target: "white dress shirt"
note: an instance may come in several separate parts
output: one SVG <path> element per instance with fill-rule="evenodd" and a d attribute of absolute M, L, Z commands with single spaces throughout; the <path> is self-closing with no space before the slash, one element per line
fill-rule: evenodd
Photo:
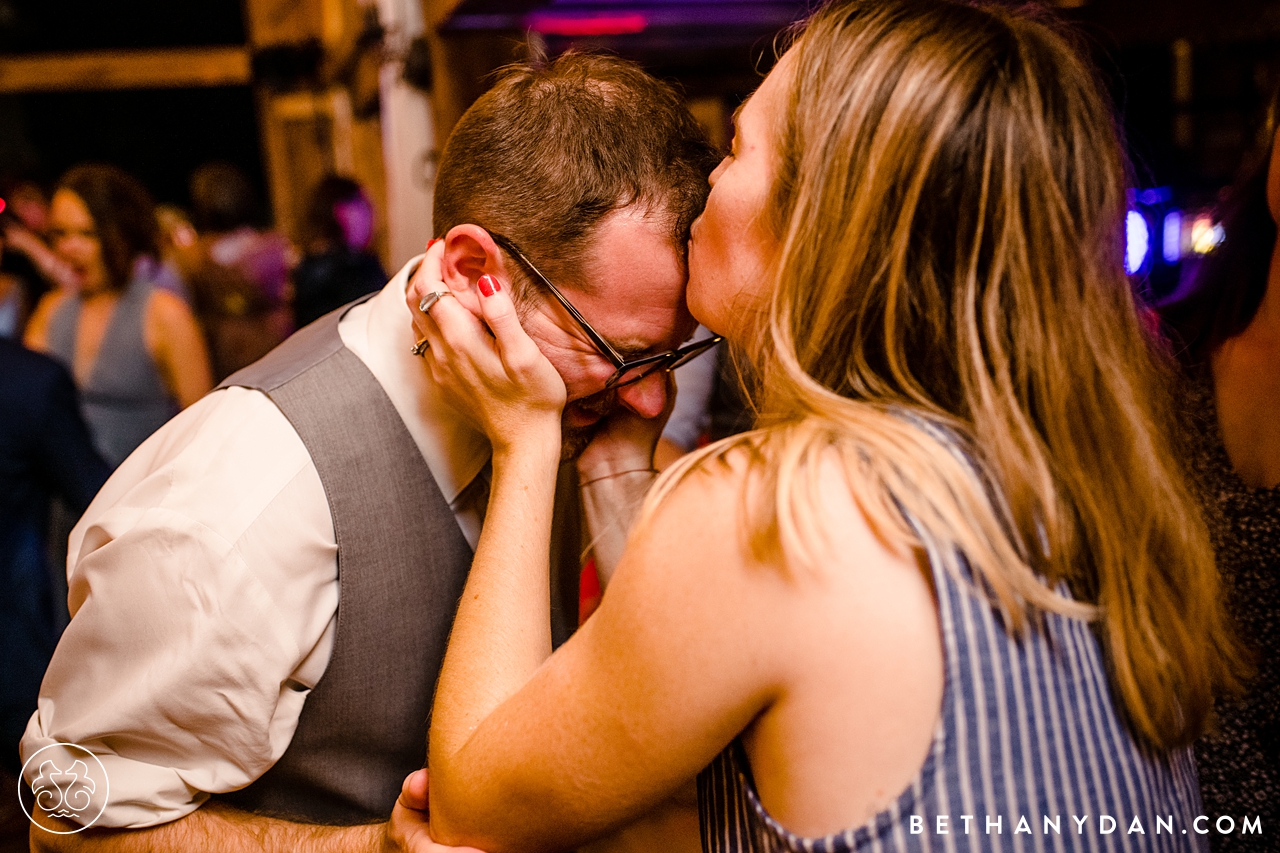
<path fill-rule="evenodd" d="M 100 757 L 110 781 L 110 800 L 95 826 L 139 828 L 173 820 L 193 811 L 211 794 L 238 789 L 257 779 L 283 754 L 295 731 L 304 700 L 327 666 L 332 648 L 338 592 L 335 536 L 322 484 L 302 442 L 277 407 L 257 390 L 217 390 L 181 413 L 140 446 L 114 473 L 71 534 L 68 563 L 70 622 L 47 669 L 38 704 L 20 745 L 23 757 L 56 742 L 80 744 Z M 409 352 L 415 339 L 403 297 L 414 259 L 380 293 L 343 317 L 339 335 L 387 392 L 474 548 L 484 507 L 464 505 L 477 490 L 465 490 L 491 456 L 488 442 L 442 402 L 421 361 Z"/>

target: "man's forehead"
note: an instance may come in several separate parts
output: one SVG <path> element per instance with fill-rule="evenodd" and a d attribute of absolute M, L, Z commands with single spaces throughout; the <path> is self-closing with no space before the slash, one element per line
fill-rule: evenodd
<path fill-rule="evenodd" d="M 688 336 L 694 325 L 684 303 L 682 281 L 674 288 L 664 288 L 662 294 L 647 286 L 646 277 L 638 275 L 636 280 L 618 279 L 590 295 L 570 294 L 569 298 L 598 333 L 624 358 L 638 357 L 671 348 Z"/>
<path fill-rule="evenodd" d="M 672 347 L 674 338 L 684 339 L 691 330 L 693 324 L 684 302 L 682 285 L 674 289 L 664 288 L 662 294 L 651 288 L 646 276 L 637 276 L 636 280 L 617 279 L 590 295 L 570 294 L 570 299 L 593 327 L 624 357 L 638 357 Z"/>
<path fill-rule="evenodd" d="M 620 243 L 633 241 L 660 242 L 674 249 L 676 242 L 672 234 L 672 213 L 660 204 L 640 201 L 611 211 L 600 219 L 591 230 L 588 255 L 600 253 Z"/>

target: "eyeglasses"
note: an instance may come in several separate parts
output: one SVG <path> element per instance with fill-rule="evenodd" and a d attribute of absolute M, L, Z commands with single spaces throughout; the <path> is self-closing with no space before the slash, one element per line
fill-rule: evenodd
<path fill-rule="evenodd" d="M 561 304 L 599 352 L 614 365 L 616 369 L 604 386 L 606 390 L 622 387 L 639 381 L 659 370 L 671 371 L 709 350 L 724 338 L 718 335 L 702 339 L 673 350 L 629 360 L 625 358 L 597 332 L 593 328 L 556 286 L 548 279 L 510 239 L 490 231 L 493 241 L 521 262 L 532 275 L 546 287 L 557 301 Z"/>

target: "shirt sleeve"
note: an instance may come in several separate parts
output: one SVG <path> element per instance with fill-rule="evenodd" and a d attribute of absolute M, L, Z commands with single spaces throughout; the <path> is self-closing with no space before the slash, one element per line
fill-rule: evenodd
<path fill-rule="evenodd" d="M 24 759 L 50 743 L 73 743 L 89 749 L 102 761 L 111 787 L 105 810 L 95 825 L 134 829 L 174 820 L 194 811 L 209 795 L 242 788 L 260 776 L 282 755 L 293 735 L 305 697 L 327 666 L 337 602 L 336 545 L 322 486 L 300 440 L 273 404 L 258 392 L 228 388 L 197 403 L 148 440 L 110 479 L 72 533 L 69 572 L 71 621 L 53 657 L 21 746 Z"/>

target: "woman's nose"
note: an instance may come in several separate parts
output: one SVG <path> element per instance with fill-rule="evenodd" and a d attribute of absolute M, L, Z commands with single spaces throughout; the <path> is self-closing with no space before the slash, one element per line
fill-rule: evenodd
<path fill-rule="evenodd" d="M 729 162 L 729 158 L 725 156 L 713 171 L 709 177 L 708 182 L 713 187 L 722 173 L 726 169 Z"/>

